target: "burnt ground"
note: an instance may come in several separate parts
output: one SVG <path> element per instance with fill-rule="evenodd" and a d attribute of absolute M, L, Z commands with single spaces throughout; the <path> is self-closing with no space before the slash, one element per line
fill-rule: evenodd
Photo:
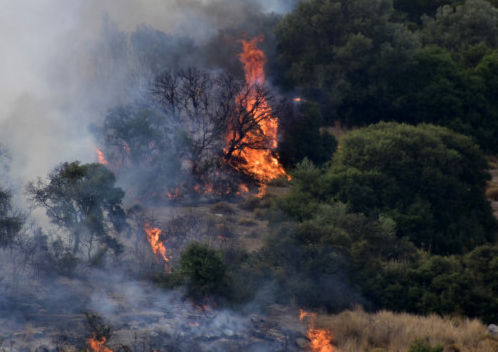
<path fill-rule="evenodd" d="M 299 310 L 295 307 L 272 305 L 261 307 L 248 307 L 236 312 L 231 310 L 197 306 L 186 299 L 182 290 L 163 290 L 147 282 L 141 282 L 120 275 L 98 270 L 89 269 L 74 279 L 60 278 L 37 282 L 31 273 L 23 274 L 20 292 L 25 292 L 21 296 L 5 300 L 9 306 L 3 308 L 0 296 L 0 312 L 7 311 L 8 315 L 0 316 L 0 351 L 43 351 L 74 352 L 87 350 L 87 340 L 91 335 L 84 312 L 98 313 L 112 329 L 110 337 L 105 345 L 113 351 L 256 351 L 303 351 L 306 345 L 306 326 L 299 321 Z M 261 247 L 268 223 L 260 216 L 263 208 L 268 207 L 272 198 L 287 192 L 287 188 L 270 186 L 266 196 L 260 199 L 253 195 L 226 201 L 206 202 L 195 205 L 178 202 L 169 205 L 145 207 L 145 216 L 153 225 L 161 228 L 166 236 L 166 244 L 173 263 L 178 259 L 181 249 L 192 241 L 201 241 L 217 248 L 238 247 L 253 252 Z M 131 237 L 128 244 L 131 249 L 123 255 L 125 264 L 128 257 L 142 257 L 144 267 L 150 266 L 155 271 L 158 267 L 158 260 L 143 240 L 139 247 Z M 145 235 L 138 229 L 133 229 L 140 237 Z"/>

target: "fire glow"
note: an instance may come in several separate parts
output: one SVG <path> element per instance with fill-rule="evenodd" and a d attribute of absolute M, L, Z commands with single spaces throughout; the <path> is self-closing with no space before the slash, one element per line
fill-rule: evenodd
<path fill-rule="evenodd" d="M 99 148 L 95 147 L 94 148 L 97 155 L 97 159 L 99 164 L 104 165 L 108 165 L 108 161 L 106 159 L 104 154 Z"/>
<path fill-rule="evenodd" d="M 144 230 L 147 235 L 148 242 L 149 242 L 154 254 L 161 257 L 165 262 L 169 262 L 169 259 L 166 254 L 166 248 L 160 238 L 161 234 L 162 234 L 162 230 L 158 228 L 152 228 L 148 223 L 144 225 Z"/>
<path fill-rule="evenodd" d="M 310 341 L 308 345 L 308 352 L 333 352 L 334 349 L 331 343 L 333 336 L 329 330 L 325 329 L 319 329 L 315 328 L 316 313 L 310 313 L 300 309 L 300 320 L 303 321 L 306 317 L 307 319 L 308 328 L 307 332 L 307 336 Z"/>
<path fill-rule="evenodd" d="M 90 347 L 90 350 L 87 349 L 87 352 L 113 352 L 112 350 L 104 346 L 105 342 L 106 344 L 106 339 L 107 338 L 103 337 L 99 340 L 95 335 L 90 338 L 89 338 L 87 342 L 89 347 Z"/>
<path fill-rule="evenodd" d="M 248 173 L 253 175 L 262 183 L 266 183 L 271 180 L 283 176 L 288 177 L 284 169 L 272 152 L 278 145 L 278 118 L 272 115 L 259 121 L 259 127 L 268 140 L 268 148 L 264 149 L 252 149 L 247 147 L 238 152 L 240 158 L 245 161 L 238 168 Z M 244 66 L 246 84 L 252 91 L 256 87 L 264 85 L 265 79 L 264 65 L 266 64 L 266 57 L 263 51 L 256 46 L 265 39 L 261 36 L 248 41 L 241 40 L 243 51 L 239 56 L 240 60 Z M 267 101 L 263 101 L 257 108 L 255 112 L 256 118 L 262 114 L 271 114 L 271 110 Z M 250 96 L 244 108 L 248 111 L 252 111 L 256 103 L 256 98 Z M 254 134 L 249 133 L 245 138 L 247 141 L 246 145 L 251 145 L 250 141 L 257 138 Z"/>

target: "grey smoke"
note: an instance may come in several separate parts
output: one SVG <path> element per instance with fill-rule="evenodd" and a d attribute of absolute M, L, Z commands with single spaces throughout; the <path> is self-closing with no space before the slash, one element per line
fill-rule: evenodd
<path fill-rule="evenodd" d="M 86 1 L 66 0 L 19 0 L 3 2 L 0 14 L 0 78 L 0 143 L 6 145 L 12 156 L 12 171 L 20 191 L 25 182 L 37 176 L 43 176 L 61 161 L 78 160 L 85 162 L 95 161 L 93 136 L 88 132 L 88 124 L 101 121 L 108 108 L 130 98 L 130 93 L 139 94 L 140 87 L 141 63 L 136 56 L 124 58 L 130 62 L 110 62 L 109 52 L 114 48 L 101 48 L 110 42 L 102 37 L 106 18 L 117 33 L 130 34 L 140 26 L 160 31 L 169 36 L 187 38 L 197 45 L 205 43 L 218 33 L 238 25 L 252 16 L 271 13 L 283 13 L 291 8 L 295 1 L 231 0 L 90 0 Z M 197 59 L 191 50 L 184 61 Z M 122 77 L 130 78 L 136 80 L 128 85 Z M 118 42 L 110 43 L 119 46 L 120 38 L 111 38 Z M 134 71 L 130 75 L 130 65 Z"/>

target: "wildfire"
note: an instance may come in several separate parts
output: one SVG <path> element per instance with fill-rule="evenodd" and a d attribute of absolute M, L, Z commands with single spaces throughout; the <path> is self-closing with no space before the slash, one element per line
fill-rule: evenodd
<path fill-rule="evenodd" d="M 307 336 L 310 341 L 308 345 L 308 351 L 313 352 L 333 352 L 334 349 L 331 343 L 333 336 L 329 330 L 325 329 L 319 329 L 315 328 L 315 324 L 316 314 L 307 312 L 303 310 L 300 310 L 300 320 L 303 322 L 305 318 L 308 318 L 308 327 Z"/>
<path fill-rule="evenodd" d="M 98 161 L 98 163 L 104 165 L 108 165 L 108 161 L 106 159 L 104 154 L 99 148 L 95 147 L 94 148 L 97 155 Z"/>
<path fill-rule="evenodd" d="M 181 196 L 180 190 L 177 186 L 173 192 L 167 192 L 167 195 L 168 199 L 172 200 L 179 199 Z"/>
<path fill-rule="evenodd" d="M 113 352 L 112 350 L 104 346 L 104 343 L 105 345 L 107 339 L 103 336 L 100 340 L 95 336 L 97 335 L 94 335 L 90 338 L 89 338 L 87 342 L 91 350 L 87 350 L 87 352 Z"/>
<path fill-rule="evenodd" d="M 278 145 L 277 135 L 278 133 L 278 117 L 271 115 L 271 109 L 266 101 L 258 104 L 255 114 L 257 116 L 262 116 L 262 114 L 270 114 L 269 118 L 261 119 L 259 126 L 264 135 L 268 138 L 269 144 L 267 149 L 251 149 L 246 147 L 240 151 L 238 156 L 245 161 L 238 167 L 251 174 L 255 175 L 260 182 L 265 183 L 273 179 L 283 176 L 288 177 L 284 169 L 272 152 Z M 248 41 L 241 40 L 243 50 L 239 57 L 244 66 L 246 83 L 250 89 L 265 84 L 265 75 L 264 66 L 266 62 L 266 57 L 263 51 L 256 46 L 265 39 L 261 36 Z M 251 111 L 255 107 L 256 99 L 250 97 L 247 102 L 245 107 L 247 111 Z M 244 139 L 251 144 L 250 141 L 257 138 L 254 134 L 248 134 Z"/>
<path fill-rule="evenodd" d="M 165 262 L 169 262 L 169 259 L 166 254 L 166 248 L 160 238 L 161 233 L 162 235 L 162 230 L 158 228 L 152 228 L 147 222 L 144 227 L 144 231 L 146 232 L 148 240 L 155 255 L 159 256 L 163 257 L 162 258 Z"/>

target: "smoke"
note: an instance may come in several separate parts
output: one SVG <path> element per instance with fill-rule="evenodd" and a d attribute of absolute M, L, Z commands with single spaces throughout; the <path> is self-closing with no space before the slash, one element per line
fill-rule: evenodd
<path fill-rule="evenodd" d="M 220 48 L 204 48 L 221 32 L 236 28 L 250 28 L 257 33 L 262 19 L 290 9 L 295 1 L 231 0 L 100 0 L 79 1 L 71 0 L 13 1 L 4 1 L 0 15 L 1 64 L 0 73 L 3 83 L 0 87 L 0 142 L 8 148 L 12 157 L 12 174 L 20 191 L 26 182 L 34 177 L 44 175 L 61 161 L 79 160 L 83 162 L 95 161 L 93 136 L 88 131 L 88 124 L 100 122 L 108 109 L 119 103 L 139 96 L 151 70 L 164 67 L 150 67 L 141 55 L 145 47 L 162 42 L 144 43 L 139 35 L 148 29 L 150 36 L 169 38 L 169 45 L 159 49 L 163 66 L 168 63 L 181 61 L 184 65 L 218 60 L 206 57 Z"/>
<path fill-rule="evenodd" d="M 119 104 L 127 104 L 140 99 L 153 75 L 169 67 L 194 65 L 213 69 L 223 67 L 233 71 L 239 70 L 237 55 L 226 54 L 238 45 L 236 40 L 241 35 L 267 34 L 271 45 L 271 30 L 276 18 L 293 7 L 295 0 L 86 0 L 3 1 L 0 16 L 0 78 L 0 144 L 6 147 L 10 156 L 8 169 L 0 162 L 0 174 L 8 172 L 17 205 L 25 208 L 24 186 L 29 181 L 46 174 L 61 162 L 77 160 L 84 162 L 96 162 L 94 136 L 88 127 L 93 124 L 100 124 L 108 111 Z M 282 350 L 282 334 L 270 339 L 266 336 L 255 338 L 253 321 L 229 311 L 200 312 L 189 302 L 184 302 L 182 292 L 165 293 L 129 278 L 122 270 L 101 271 L 81 266 L 72 280 L 58 274 L 46 275 L 43 265 L 51 266 L 56 257 L 64 271 L 70 266 L 63 256 L 57 257 L 48 243 L 30 238 L 20 248 L 0 249 L 0 348 L 8 346 L 3 337 L 13 338 L 16 331 L 27 331 L 26 326 L 33 323 L 33 330 L 23 338 L 33 348 L 42 344 L 55 349 L 55 334 L 64 329 L 66 338 L 73 336 L 75 340 L 66 342 L 71 346 L 84 344 L 82 311 L 95 311 L 125 335 L 115 339 L 132 344 L 132 332 L 145 337 L 156 336 L 157 341 L 179 341 L 183 350 L 193 350 L 191 343 L 201 343 L 201 350 L 228 350 L 227 346 L 241 346 L 241 350 Z M 22 350 L 21 346 L 11 346 L 11 351 Z M 8 182 L 2 176 L 1 187 Z"/>

